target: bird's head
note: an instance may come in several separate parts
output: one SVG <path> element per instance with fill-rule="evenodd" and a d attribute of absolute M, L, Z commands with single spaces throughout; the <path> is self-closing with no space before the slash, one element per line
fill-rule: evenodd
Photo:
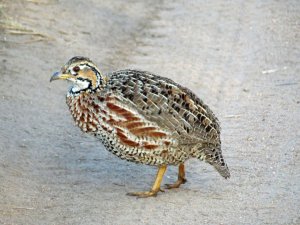
<path fill-rule="evenodd" d="M 63 66 L 59 72 L 55 72 L 51 77 L 50 82 L 56 80 L 67 80 L 73 82 L 73 85 L 70 90 L 70 93 L 75 94 L 79 93 L 83 91 L 93 91 L 102 86 L 105 85 L 106 79 L 92 61 L 85 57 L 77 56 L 72 58 Z"/>

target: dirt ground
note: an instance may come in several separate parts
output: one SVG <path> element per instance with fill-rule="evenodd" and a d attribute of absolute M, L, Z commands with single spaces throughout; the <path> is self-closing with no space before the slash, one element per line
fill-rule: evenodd
<path fill-rule="evenodd" d="M 76 225 L 83 224 L 225 224 L 278 224 L 293 225 L 300 224 L 300 64 L 300 39 L 299 35 L 300 1 L 238 1 L 208 1 L 114 0 L 42 0 L 6 1 L 2 0 L 0 6 L 1 25 L 0 46 L 0 224 L 44 224 Z M 65 82 L 49 83 L 50 76 L 74 55 L 88 56 L 95 61 L 104 72 L 128 68 L 144 69 L 168 77 L 190 88 L 210 106 L 221 121 L 223 152 L 231 172 L 231 179 L 225 180 L 216 173 L 210 165 L 192 159 L 186 163 L 188 182 L 179 189 L 166 191 L 155 198 L 139 199 L 124 195 L 130 191 L 146 190 L 151 186 L 157 168 L 122 161 L 108 152 L 97 140 L 84 134 L 75 126 L 65 103 L 65 96 L 68 86 Z M 176 168 L 170 166 L 163 182 L 170 183 L 176 179 Z"/>

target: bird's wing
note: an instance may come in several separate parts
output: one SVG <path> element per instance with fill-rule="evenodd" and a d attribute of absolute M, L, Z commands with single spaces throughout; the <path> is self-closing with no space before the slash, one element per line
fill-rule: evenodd
<path fill-rule="evenodd" d="M 171 132 L 173 136 L 177 138 L 181 144 L 190 144 L 192 145 L 200 141 L 215 144 L 220 143 L 220 128 L 217 119 L 209 108 L 196 96 L 188 89 L 177 84 L 172 80 L 149 73 L 148 72 L 132 70 L 125 70 L 121 71 L 117 71 L 109 74 L 108 87 L 113 93 L 117 95 L 121 101 L 134 108 L 149 121 L 157 123 L 162 128 Z"/>

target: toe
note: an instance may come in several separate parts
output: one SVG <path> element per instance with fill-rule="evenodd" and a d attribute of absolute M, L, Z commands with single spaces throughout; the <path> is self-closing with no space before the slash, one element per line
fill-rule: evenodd
<path fill-rule="evenodd" d="M 149 191 L 145 192 L 131 192 L 126 194 L 129 196 L 135 196 L 139 198 L 155 197 L 157 196 L 157 192 L 153 191 Z"/>
<path fill-rule="evenodd" d="M 176 184 L 165 184 L 165 188 L 168 189 L 178 188 L 180 185 L 179 185 L 175 183 Z"/>

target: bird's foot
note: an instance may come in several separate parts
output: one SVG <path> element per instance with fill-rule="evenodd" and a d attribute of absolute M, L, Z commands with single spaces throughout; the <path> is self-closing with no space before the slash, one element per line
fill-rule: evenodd
<path fill-rule="evenodd" d="M 164 190 L 160 189 L 156 190 L 152 190 L 144 192 L 130 192 L 126 194 L 129 196 L 135 196 L 139 198 L 155 197 L 157 196 L 157 194 L 159 191 L 164 192 Z"/>
<path fill-rule="evenodd" d="M 181 184 L 187 183 L 185 182 L 188 181 L 184 178 L 182 178 L 178 179 L 175 183 L 171 184 L 165 184 L 165 188 L 168 189 L 179 188 Z"/>

